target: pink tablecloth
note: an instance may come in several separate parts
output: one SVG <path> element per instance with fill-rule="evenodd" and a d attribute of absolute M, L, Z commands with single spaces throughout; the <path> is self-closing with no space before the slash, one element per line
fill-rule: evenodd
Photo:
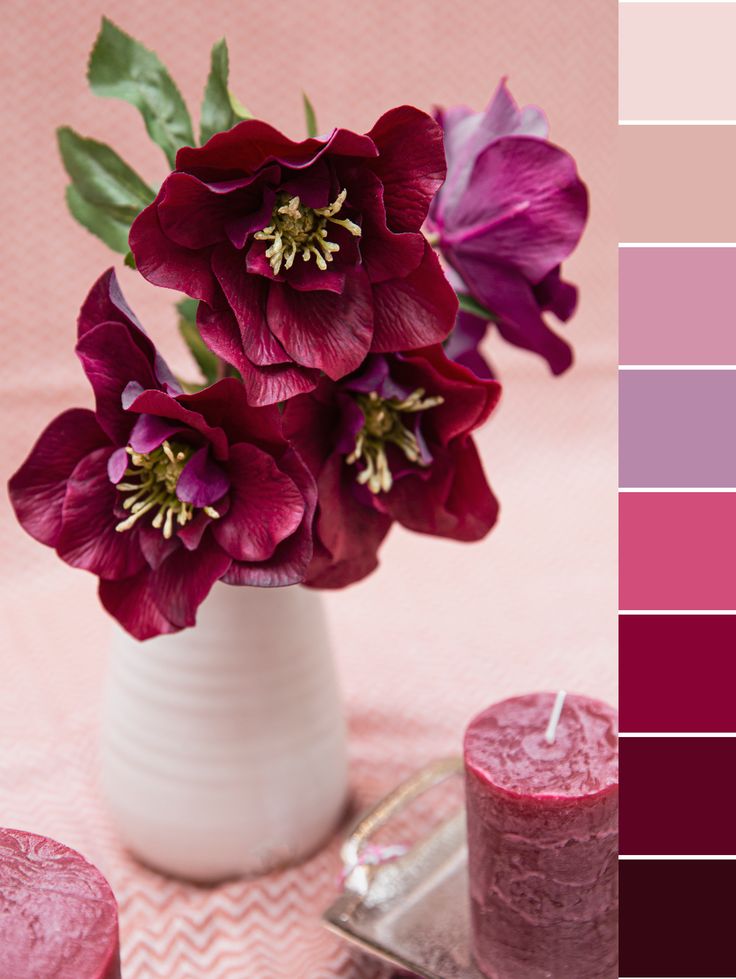
<path fill-rule="evenodd" d="M 601 0 L 477 4 L 476 0 L 309 4 L 300 0 L 285 7 L 212 1 L 204 9 L 190 0 L 158 3 L 85 0 L 74 6 L 13 0 L 3 9 L 4 143 L 3 227 L 7 254 L 0 266 L 3 302 L 2 423 L 4 477 L 19 464 L 42 425 L 67 404 L 90 402 L 71 350 L 75 309 L 111 255 L 70 220 L 62 204 L 64 178 L 53 148 L 53 127 L 65 122 L 114 144 L 153 181 L 163 176 L 162 161 L 142 140 L 134 109 L 93 99 L 84 89 L 83 64 L 102 11 L 161 52 L 196 107 L 207 65 L 206 43 L 228 33 L 235 91 L 250 107 L 294 133 L 301 131 L 298 102 L 301 87 L 309 92 L 326 126 L 334 120 L 365 130 L 384 108 L 402 101 L 483 103 L 503 71 L 521 100 L 542 102 L 552 118 L 554 137 L 575 153 L 592 192 L 593 215 L 586 240 L 568 270 L 583 292 L 580 312 L 567 331 L 578 351 L 577 367 L 556 381 L 530 356 L 492 346 L 507 387 L 502 408 L 479 438 L 489 475 L 503 505 L 500 525 L 482 545 L 466 546 L 395 532 L 384 549 L 384 567 L 366 583 L 327 598 L 349 715 L 354 806 L 368 805 L 429 758 L 456 751 L 470 714 L 496 699 L 525 690 L 563 687 L 614 700 L 616 669 L 615 247 L 612 188 L 615 132 L 615 6 Z M 108 875 L 120 903 L 125 979 L 371 979 L 383 971 L 322 930 L 317 918 L 336 893 L 338 840 L 304 866 L 254 882 L 203 890 L 160 878 L 122 853 L 95 788 L 97 724 L 109 623 L 97 606 L 92 578 L 68 568 L 17 530 L 3 498 L 1 536 L 0 822 L 53 836 L 82 851 Z M 176 338 L 169 300 L 123 269 L 121 281 L 140 317 L 178 367 L 185 362 Z"/>

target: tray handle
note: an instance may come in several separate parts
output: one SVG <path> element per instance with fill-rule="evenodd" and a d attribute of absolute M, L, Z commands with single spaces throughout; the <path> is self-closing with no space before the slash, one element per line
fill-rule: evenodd
<path fill-rule="evenodd" d="M 463 773 L 463 760 L 457 755 L 432 762 L 407 779 L 380 801 L 356 823 L 341 849 L 341 856 L 346 872 L 346 882 L 353 884 L 353 876 L 360 873 L 361 880 L 355 882 L 360 890 L 364 890 L 370 878 L 370 871 L 374 871 L 377 867 L 364 864 L 361 859 L 361 852 L 377 829 L 383 825 L 397 812 L 428 790 L 453 776 Z"/>

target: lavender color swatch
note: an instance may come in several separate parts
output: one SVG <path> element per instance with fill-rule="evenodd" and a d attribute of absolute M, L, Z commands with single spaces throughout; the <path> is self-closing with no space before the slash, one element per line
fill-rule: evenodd
<path fill-rule="evenodd" d="M 736 280 L 736 248 L 702 248 L 673 247 L 669 248 L 623 248 L 619 249 L 620 359 L 621 364 L 703 364 L 736 365 L 736 304 L 733 297 L 733 285 Z"/>
<path fill-rule="evenodd" d="M 621 371 L 619 376 L 620 398 L 620 486 L 627 487 L 736 488 L 736 371 L 653 371 Z"/>

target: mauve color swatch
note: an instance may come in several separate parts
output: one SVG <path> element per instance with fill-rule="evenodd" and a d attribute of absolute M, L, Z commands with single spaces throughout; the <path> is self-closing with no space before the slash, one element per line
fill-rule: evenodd
<path fill-rule="evenodd" d="M 619 115 L 621 119 L 648 120 L 686 119 L 691 120 L 736 119 L 736 60 L 733 56 L 733 43 L 736 36 L 736 6 L 732 3 L 619 3 Z"/>
<path fill-rule="evenodd" d="M 655 493 L 621 493 L 619 497 L 619 607 L 623 610 L 736 610 L 736 493 Z"/>
<path fill-rule="evenodd" d="M 732 242 L 736 237 L 736 194 L 734 190 L 734 174 L 736 170 L 736 126 L 621 126 L 618 134 L 619 242 Z"/>
<path fill-rule="evenodd" d="M 734 896 L 736 892 L 736 861 L 691 860 L 636 860 L 620 862 L 621 901 L 620 906 L 620 977 L 720 977 L 730 979 L 736 978 L 736 942 L 734 938 Z"/>
<path fill-rule="evenodd" d="M 620 730 L 627 732 L 736 732 L 736 615 L 621 615 L 619 621 Z"/>
<path fill-rule="evenodd" d="M 665 855 L 689 854 L 704 855 L 736 855 L 736 738 L 714 736 L 706 738 L 666 737 L 621 738 L 619 747 L 621 775 L 620 794 L 620 854 Z M 733 907 L 736 913 L 736 894 Z"/>
<path fill-rule="evenodd" d="M 619 375 L 619 477 L 621 487 L 736 487 L 736 439 L 733 434 L 736 415 L 736 371 L 652 371 L 621 371 Z"/>
<path fill-rule="evenodd" d="M 736 248 L 727 247 L 715 248 L 670 247 L 666 248 L 623 248 L 619 250 L 619 329 L 620 363 L 625 364 L 699 364 L 736 365 L 736 304 L 733 298 L 733 286 L 736 279 Z"/>

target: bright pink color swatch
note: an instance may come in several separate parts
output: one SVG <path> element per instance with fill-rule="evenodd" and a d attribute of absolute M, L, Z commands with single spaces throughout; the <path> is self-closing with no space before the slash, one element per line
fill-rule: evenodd
<path fill-rule="evenodd" d="M 619 501 L 620 526 L 619 533 L 619 607 L 623 610 L 728 610 L 736 608 L 736 572 L 733 557 L 736 546 L 736 493 L 621 493 Z"/>
<path fill-rule="evenodd" d="M 736 248 L 625 248 L 619 250 L 619 329 L 620 363 L 625 364 L 705 364 L 736 365 L 736 307 L 733 302 L 733 284 L 736 279 Z"/>
<path fill-rule="evenodd" d="M 736 119 L 736 61 L 733 56 L 733 40 L 736 33 L 736 6 L 731 3 L 623 3 L 619 5 L 619 118 L 625 119 L 665 120 L 669 119 L 708 120 Z"/>

